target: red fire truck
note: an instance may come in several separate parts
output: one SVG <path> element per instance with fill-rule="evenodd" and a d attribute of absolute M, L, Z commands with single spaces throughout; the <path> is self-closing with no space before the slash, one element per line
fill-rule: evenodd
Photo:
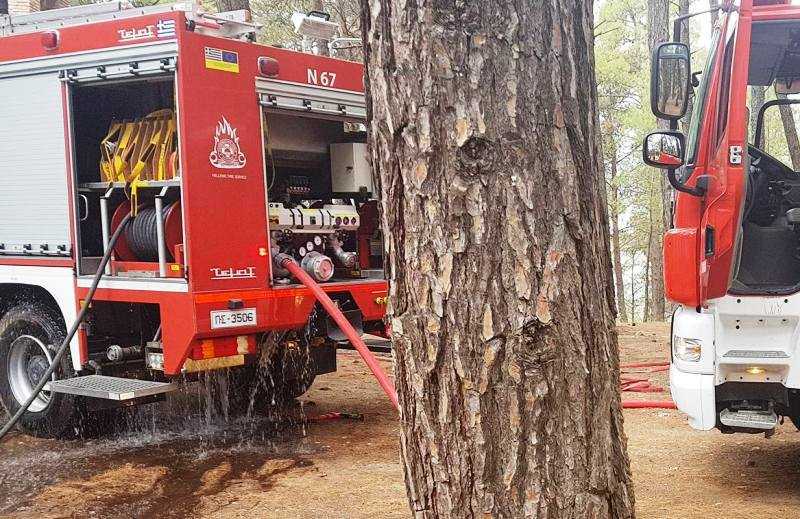
<path fill-rule="evenodd" d="M 675 37 L 655 50 L 651 87 L 652 109 L 658 117 L 672 121 L 672 130 L 649 134 L 644 143 L 644 162 L 667 170 L 667 176 L 675 191 L 673 225 L 664 238 L 664 278 L 668 298 L 678 304 L 672 323 L 671 393 L 679 409 L 688 415 L 692 427 L 705 430 L 716 427 L 725 432 L 772 432 L 782 415 L 800 425 L 800 176 L 800 165 L 791 150 L 797 147 L 797 116 L 791 112 L 800 102 L 800 6 L 773 0 L 724 1 L 703 73 L 691 75 L 689 48 L 680 42 L 681 19 L 675 22 Z M 695 86 L 693 109 L 686 137 L 676 129 L 686 109 L 693 82 Z"/>
<path fill-rule="evenodd" d="M 148 402 L 206 370 L 229 370 L 230 401 L 273 392 L 294 398 L 306 390 L 316 374 L 333 371 L 341 331 L 318 306 L 311 292 L 283 267 L 292 260 L 317 282 L 357 329 L 382 334 L 387 294 L 372 177 L 367 159 L 362 65 L 254 43 L 257 28 L 238 13 L 209 14 L 190 6 L 129 7 L 113 2 L 0 19 L 0 402 L 11 415 L 33 397 L 19 424 L 29 433 L 55 437 L 71 430 L 78 419 L 98 408 Z M 56 350 L 77 318 L 81 324 L 42 392 L 34 391 L 56 358 Z M 258 367 L 267 358 L 272 388 L 256 387 Z"/>

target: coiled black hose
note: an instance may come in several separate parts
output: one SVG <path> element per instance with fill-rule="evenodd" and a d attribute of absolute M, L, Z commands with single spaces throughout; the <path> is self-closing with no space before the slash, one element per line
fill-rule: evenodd
<path fill-rule="evenodd" d="M 153 262 L 158 260 L 158 247 L 156 210 L 154 206 L 150 206 L 139 210 L 137 217 L 132 221 L 125 232 L 126 239 L 129 247 L 139 261 Z M 171 206 L 167 206 L 162 209 L 162 218 L 166 221 L 166 216 Z M 167 250 L 168 260 L 171 259 L 170 251 Z"/>
<path fill-rule="evenodd" d="M 120 223 L 110 239 L 108 247 L 99 265 L 80 310 L 62 343 L 58 349 L 49 367 L 27 400 L 0 430 L 0 440 L 2 440 L 17 423 L 40 393 L 61 361 L 71 341 L 85 317 L 112 253 L 115 244 L 129 223 L 134 217 L 129 213 Z"/>

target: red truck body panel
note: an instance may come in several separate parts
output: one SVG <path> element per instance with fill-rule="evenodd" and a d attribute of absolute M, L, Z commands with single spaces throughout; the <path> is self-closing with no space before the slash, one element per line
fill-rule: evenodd
<path fill-rule="evenodd" d="M 363 93 L 363 68 L 360 64 L 241 41 L 205 35 L 188 29 L 186 13 L 175 11 L 58 29 L 59 46 L 51 51 L 42 46 L 45 31 L 4 37 L 0 46 L 0 64 L 170 41 L 177 42 L 177 103 L 184 231 L 188 291 L 181 292 L 100 288 L 94 300 L 159 303 L 163 323 L 164 373 L 178 374 L 184 362 L 204 339 L 255 335 L 262 331 L 291 329 L 305 326 L 315 302 L 310 292 L 301 286 L 270 287 L 270 248 L 267 220 L 262 112 L 255 86 L 259 74 L 258 59 L 264 56 L 278 60 L 279 72 L 272 80 L 330 90 Z M 379 320 L 384 317 L 387 285 L 384 279 L 325 283 L 326 292 L 349 292 L 366 320 Z M 209 312 L 228 309 L 232 300 L 240 300 L 245 308 L 257 308 L 257 326 L 212 331 Z M 212 164 L 215 136 L 222 126 L 225 131 L 235 130 L 244 166 L 237 169 L 220 169 Z M 224 71 L 207 66 L 207 48 L 236 54 L 238 71 Z M 74 265 L 74 259 L 0 257 L 0 264 L 55 266 Z M 239 276 L 216 276 L 215 271 L 246 272 Z M 77 297 L 80 302 L 89 289 L 76 286 Z M 328 87 L 319 85 L 322 72 L 326 73 Z M 71 187 L 73 172 L 66 171 Z M 72 200 L 75 194 L 64 192 Z"/>

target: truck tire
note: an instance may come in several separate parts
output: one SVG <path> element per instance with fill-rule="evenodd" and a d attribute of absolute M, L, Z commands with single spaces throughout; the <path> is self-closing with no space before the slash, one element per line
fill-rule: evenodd
<path fill-rule="evenodd" d="M 0 403 L 9 415 L 15 414 L 29 396 L 33 388 L 37 384 L 65 337 L 66 332 L 62 317 L 55 311 L 44 304 L 35 302 L 20 304 L 9 309 L 0 320 Z M 75 397 L 71 395 L 42 391 L 19 421 L 17 427 L 29 435 L 46 438 L 63 437 L 72 432 L 77 415 Z M 75 377 L 68 349 L 55 372 L 56 379 Z"/>
<path fill-rule="evenodd" d="M 251 412 L 258 412 L 265 411 L 272 407 L 283 405 L 303 395 L 311 386 L 316 376 L 312 372 L 299 377 L 292 374 L 294 378 L 288 379 L 283 377 L 282 373 L 278 372 L 271 375 L 253 365 L 229 369 L 227 387 L 228 395 L 227 399 L 229 412 L 235 415 L 241 415 Z"/>
<path fill-rule="evenodd" d="M 286 401 L 293 400 L 305 394 L 311 387 L 317 375 L 309 372 L 302 375 L 292 380 L 285 381 L 281 389 L 282 398 Z"/>

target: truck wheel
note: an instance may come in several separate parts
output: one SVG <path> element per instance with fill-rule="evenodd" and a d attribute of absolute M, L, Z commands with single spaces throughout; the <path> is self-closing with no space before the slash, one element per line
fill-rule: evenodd
<path fill-rule="evenodd" d="M 28 398 L 55 356 L 56 350 L 64 340 L 66 333 L 61 317 L 49 307 L 39 303 L 26 303 L 14 307 L 7 311 L 0 320 L 0 402 L 10 415 L 15 414 Z M 18 422 L 18 428 L 33 436 L 51 438 L 64 436 L 71 431 L 76 415 L 75 396 L 42 391 Z M 68 350 L 54 374 L 55 378 L 69 378 L 75 376 Z"/>
<path fill-rule="evenodd" d="M 228 369 L 227 378 L 228 404 L 229 412 L 235 415 L 245 414 L 249 411 L 251 398 L 253 399 L 253 411 L 260 408 L 260 401 L 263 397 L 263 392 L 259 386 L 257 366 L 249 365 L 236 368 Z"/>
<path fill-rule="evenodd" d="M 307 373 L 300 377 L 293 380 L 289 380 L 285 381 L 281 389 L 282 398 L 286 401 L 295 399 L 306 393 L 311 387 L 316 377 L 316 375 L 312 373 Z"/>
<path fill-rule="evenodd" d="M 250 409 L 252 399 L 252 411 L 264 411 L 277 405 L 281 405 L 297 398 L 306 392 L 311 386 L 315 378 L 314 373 L 309 373 L 297 378 L 285 379 L 280 372 L 269 373 L 255 365 L 229 369 L 227 387 L 229 412 L 235 415 L 246 414 Z"/>

